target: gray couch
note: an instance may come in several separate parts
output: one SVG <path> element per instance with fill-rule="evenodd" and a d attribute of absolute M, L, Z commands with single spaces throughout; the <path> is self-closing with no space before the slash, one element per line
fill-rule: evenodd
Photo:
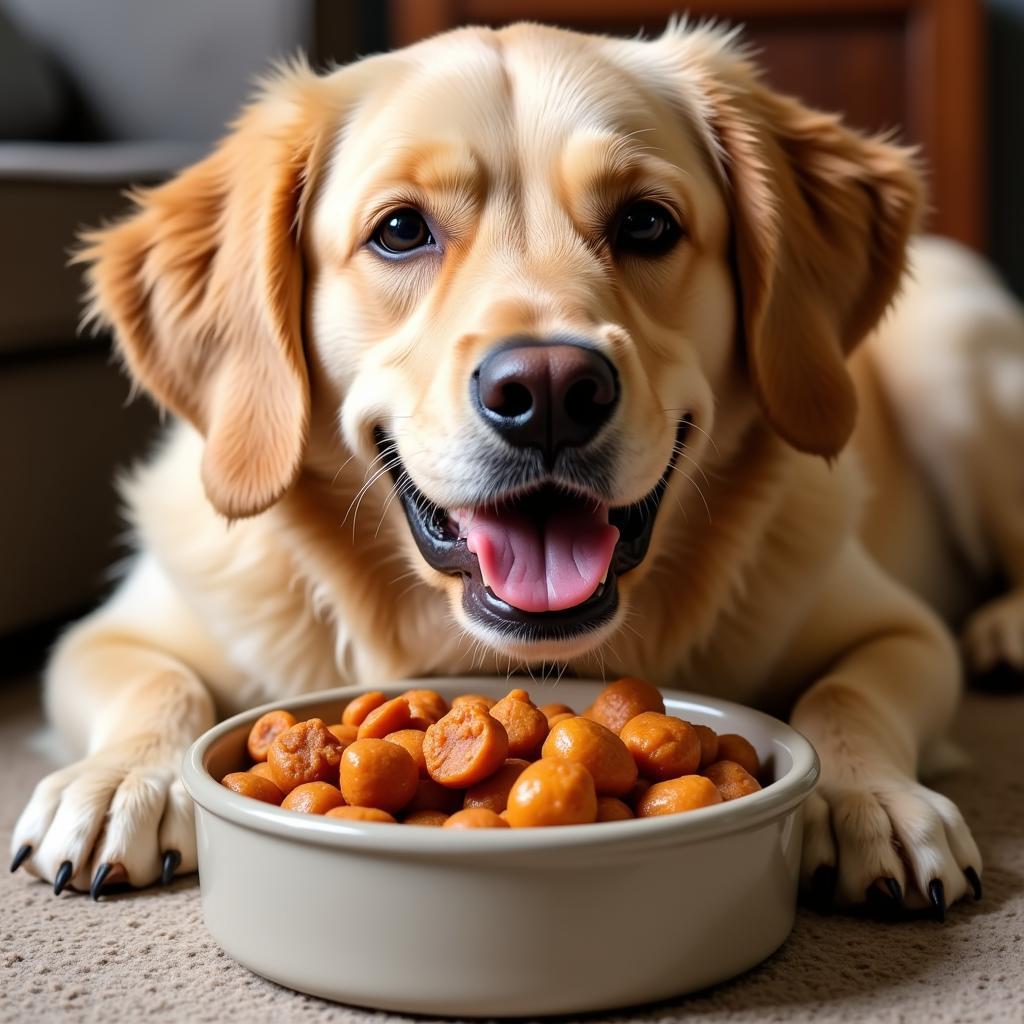
<path fill-rule="evenodd" d="M 66 264 L 78 228 L 99 224 L 126 207 L 123 190 L 131 184 L 155 183 L 203 154 L 246 96 L 252 81 L 273 59 L 316 48 L 314 36 L 325 21 L 313 0 L 175 0 L 164 4 L 127 0 L 0 0 L 0 315 L 0 636 L 30 625 L 68 615 L 92 603 L 104 585 L 104 570 L 117 557 L 118 518 L 112 480 L 116 471 L 142 452 L 155 431 L 156 415 L 145 399 L 126 405 L 127 384 L 111 360 L 109 338 L 78 337 L 80 273 Z M 347 58 L 344 41 L 334 38 L 328 48 Z M 336 36 L 347 28 L 336 20 L 329 26 Z"/>

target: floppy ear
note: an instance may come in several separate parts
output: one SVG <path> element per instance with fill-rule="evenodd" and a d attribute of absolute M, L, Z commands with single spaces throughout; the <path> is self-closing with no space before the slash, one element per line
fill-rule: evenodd
<path fill-rule="evenodd" d="M 698 105 L 708 126 L 731 193 L 735 253 L 748 364 L 755 392 L 766 418 L 782 438 L 801 451 L 832 457 L 842 449 L 855 427 L 857 400 L 844 358 L 874 326 L 896 294 L 905 266 L 907 240 L 916 227 L 922 203 L 922 189 L 911 151 L 878 138 L 867 138 L 845 127 L 836 116 L 815 111 L 768 89 L 760 80 L 759 71 L 733 47 L 732 36 L 704 28 L 676 42 L 687 47 L 687 75 L 703 95 Z"/>
<path fill-rule="evenodd" d="M 298 242 L 301 195 L 331 120 L 319 77 L 298 64 L 279 74 L 244 112 L 213 154 L 164 185 L 134 194 L 135 210 L 115 225 L 85 234 L 78 261 L 88 263 L 89 317 L 114 327 L 118 350 L 134 379 L 163 406 L 192 422 L 205 437 L 201 476 L 210 502 L 229 519 L 257 514 L 273 504 L 296 478 L 304 450 L 309 413 L 309 388 L 302 346 L 302 270 Z"/>

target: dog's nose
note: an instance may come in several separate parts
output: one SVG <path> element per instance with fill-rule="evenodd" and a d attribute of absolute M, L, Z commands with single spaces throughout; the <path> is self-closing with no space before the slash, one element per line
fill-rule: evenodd
<path fill-rule="evenodd" d="M 580 446 L 591 440 L 611 417 L 619 397 L 618 377 L 612 363 L 599 352 L 583 344 L 565 341 L 547 342 L 514 339 L 497 346 L 485 356 L 473 376 L 473 391 L 479 413 L 488 424 L 510 443 L 518 447 L 539 447 L 549 461 L 564 447 Z"/>

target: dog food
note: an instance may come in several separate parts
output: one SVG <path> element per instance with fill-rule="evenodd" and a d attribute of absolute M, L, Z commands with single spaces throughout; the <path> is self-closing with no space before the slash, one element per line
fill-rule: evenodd
<path fill-rule="evenodd" d="M 699 734 L 693 726 L 677 718 L 655 712 L 643 712 L 627 722 L 620 732 L 620 741 L 627 749 L 641 775 L 653 781 L 662 781 L 696 773 L 700 765 L 702 748 Z"/>
<path fill-rule="evenodd" d="M 266 761 L 270 747 L 279 734 L 296 724 L 296 720 L 292 714 L 283 710 L 275 710 L 266 713 L 259 718 L 250 731 L 247 741 L 247 751 L 254 762 L 261 762 Z"/>
<path fill-rule="evenodd" d="M 666 714 L 660 691 L 642 679 L 622 678 L 605 687 L 582 715 L 560 702 L 537 707 L 525 689 L 514 689 L 497 701 L 478 694 L 463 694 L 449 702 L 432 689 L 412 689 L 392 698 L 377 690 L 352 699 L 332 726 L 316 718 L 300 722 L 284 709 L 266 713 L 255 722 L 245 744 L 252 766 L 227 774 L 221 782 L 233 792 L 290 810 L 344 821 L 394 823 L 452 829 L 496 829 L 603 823 L 686 812 L 741 798 L 759 790 L 762 765 L 750 741 Z"/>
<path fill-rule="evenodd" d="M 509 823 L 493 810 L 481 807 L 470 807 L 459 811 L 447 818 L 442 827 L 457 829 L 497 828 L 509 828 Z"/>
<path fill-rule="evenodd" d="M 271 777 L 280 790 L 286 794 L 301 784 L 319 781 L 332 782 L 337 779 L 343 745 L 327 728 L 322 720 L 315 718 L 307 721 L 296 723 L 279 734 L 270 746 L 267 757 Z"/>
<path fill-rule="evenodd" d="M 515 758 L 524 758 L 530 760 L 536 758 L 548 734 L 549 726 L 547 716 L 533 704 L 525 690 L 515 689 L 492 706 L 489 711 L 490 715 L 504 726 L 508 737 L 508 756 Z"/>
<path fill-rule="evenodd" d="M 338 787 L 325 782 L 313 782 L 299 785 L 286 795 L 281 804 L 282 808 L 309 814 L 326 814 L 329 810 L 344 805 L 345 801 Z"/>
<path fill-rule="evenodd" d="M 687 775 L 682 777 L 653 784 L 643 795 L 637 805 L 637 817 L 644 817 L 679 813 L 713 805 L 722 802 L 723 799 L 716 786 L 710 779 L 699 775 Z"/>
<path fill-rule="evenodd" d="M 762 788 L 755 778 L 741 765 L 735 762 L 723 760 L 710 765 L 703 773 L 716 787 L 723 800 L 730 801 L 757 791 Z"/>
<path fill-rule="evenodd" d="M 222 784 L 236 793 L 270 804 L 280 805 L 285 795 L 278 786 L 271 780 L 250 772 L 235 772 L 227 775 L 222 779 Z"/>
<path fill-rule="evenodd" d="M 447 715 L 426 730 L 423 751 L 429 776 L 435 781 L 450 788 L 468 788 L 487 778 L 503 764 L 508 754 L 509 740 L 505 727 L 480 704 L 470 703 L 452 709 Z"/>
<path fill-rule="evenodd" d="M 638 767 L 625 744 L 615 733 L 594 721 L 581 717 L 576 717 L 560 722 L 553 727 L 543 745 L 542 754 L 544 759 L 571 761 L 583 766 L 592 778 L 597 794 L 603 796 L 621 796 L 629 792 L 637 781 Z"/>
<path fill-rule="evenodd" d="M 595 822 L 597 818 L 597 800 L 595 783 L 591 774 L 580 762 L 560 759 L 543 759 L 533 763 L 519 776 L 508 796 L 507 821 L 513 827 L 527 827 L 584 824 Z"/>
<path fill-rule="evenodd" d="M 346 748 L 341 756 L 340 775 L 340 788 L 347 805 L 372 808 L 392 813 L 402 810 L 412 799 L 417 790 L 419 771 L 413 758 L 405 748 L 382 739 L 369 738 L 357 740 Z"/>
<path fill-rule="evenodd" d="M 643 680 L 629 677 L 625 677 L 610 684 L 603 689 L 589 709 L 583 712 L 583 716 L 599 723 L 617 734 L 631 719 L 644 712 L 652 711 L 664 714 L 665 708 L 663 699 L 657 688 Z"/>

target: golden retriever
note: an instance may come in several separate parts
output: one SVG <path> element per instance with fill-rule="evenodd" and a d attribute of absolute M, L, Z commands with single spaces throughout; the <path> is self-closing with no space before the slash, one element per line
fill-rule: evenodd
<path fill-rule="evenodd" d="M 655 41 L 610 39 L 526 24 L 500 30 L 464 29 L 318 77 L 300 62 L 274 75 L 216 151 L 166 185 L 139 193 L 128 217 L 85 240 L 93 318 L 111 327 L 131 377 L 176 417 L 158 451 L 122 484 L 139 554 L 114 595 L 61 639 L 47 672 L 47 712 L 84 758 L 41 781 L 13 833 L 16 856 L 35 876 L 95 893 L 115 878 L 140 886 L 196 868 L 192 808 L 177 779 L 183 750 L 221 714 L 330 685 L 541 666 L 597 677 L 629 673 L 786 712 L 822 755 L 822 783 L 806 807 L 803 876 L 853 906 L 875 891 L 937 913 L 980 884 L 981 856 L 956 806 L 918 781 L 919 768 L 950 726 L 960 687 L 959 655 L 948 630 L 911 588 L 952 618 L 989 561 L 1024 579 L 1021 516 L 1007 514 L 1005 450 L 1020 425 L 1021 316 L 985 268 L 951 243 L 916 242 L 916 285 L 848 363 L 898 294 L 923 197 L 911 154 L 769 90 L 732 33 L 676 23 Z M 967 631 L 978 666 L 1024 663 L 1021 590 L 981 610 Z M 983 333 L 1019 376 L 1000 390 L 975 353 Z"/>

